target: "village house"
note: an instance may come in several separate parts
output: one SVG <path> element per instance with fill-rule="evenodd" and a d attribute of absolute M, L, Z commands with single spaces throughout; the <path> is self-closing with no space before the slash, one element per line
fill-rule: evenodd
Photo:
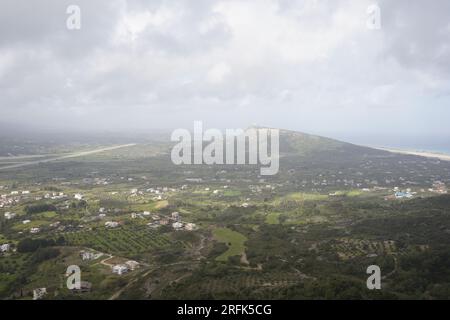
<path fill-rule="evenodd" d="M 132 271 L 136 269 L 140 266 L 139 262 L 132 260 L 128 260 L 130 261 L 125 262 L 125 265 Z"/>
<path fill-rule="evenodd" d="M 35 234 L 40 232 L 40 228 L 36 227 L 30 229 L 30 233 Z"/>
<path fill-rule="evenodd" d="M 129 271 L 128 266 L 123 264 L 119 264 L 112 267 L 112 272 L 115 274 L 121 275 L 127 273 Z"/>
<path fill-rule="evenodd" d="M 160 224 L 159 226 L 159 223 L 155 222 L 149 222 L 151 223 L 147 223 L 147 226 L 153 229 L 155 229 L 159 228 Z"/>
<path fill-rule="evenodd" d="M 161 219 L 159 222 L 160 225 L 168 225 L 169 224 L 169 220 L 167 219 Z"/>
<path fill-rule="evenodd" d="M 89 260 L 93 260 L 95 256 L 94 253 L 86 251 L 82 251 L 81 250 L 80 255 L 83 261 Z"/>
<path fill-rule="evenodd" d="M 193 231 L 197 229 L 197 228 L 196 224 L 192 223 L 188 223 L 185 225 L 185 229 L 188 231 Z"/>
<path fill-rule="evenodd" d="M 92 285 L 90 282 L 85 281 L 81 281 L 80 284 L 80 288 L 76 288 L 72 289 L 72 292 L 77 293 L 87 293 L 91 291 Z"/>
<path fill-rule="evenodd" d="M 90 260 L 94 260 L 100 258 L 104 254 L 100 252 L 96 252 L 81 250 L 80 253 L 80 257 L 81 257 L 83 261 Z"/>
<path fill-rule="evenodd" d="M 105 227 L 108 228 L 115 228 L 119 226 L 119 223 L 115 221 L 109 221 L 105 222 Z"/>
<path fill-rule="evenodd" d="M 183 223 L 179 222 L 176 222 L 172 224 L 172 227 L 176 230 L 181 230 L 183 227 Z"/>
<path fill-rule="evenodd" d="M 406 191 L 405 192 L 401 191 L 398 191 L 394 193 L 395 197 L 395 198 L 399 199 L 404 198 L 412 198 L 413 196 L 410 192 Z"/>
<path fill-rule="evenodd" d="M 50 224 L 49 226 L 55 228 L 59 226 L 60 225 L 60 221 L 56 221 L 56 222 Z"/>
<path fill-rule="evenodd" d="M 47 292 L 46 288 L 38 288 L 33 290 L 33 300 L 38 300 L 43 298 L 47 293 Z"/>
<path fill-rule="evenodd" d="M 6 252 L 10 250 L 10 244 L 6 243 L 7 244 L 2 244 L 0 247 L 0 252 Z"/>
<path fill-rule="evenodd" d="M 7 212 L 4 214 L 5 219 L 9 220 L 15 217 L 16 215 L 15 213 Z"/>
<path fill-rule="evenodd" d="M 82 200 L 83 199 L 83 195 L 78 193 L 74 195 L 74 198 L 77 200 Z"/>
<path fill-rule="evenodd" d="M 180 216 L 179 212 L 172 212 L 171 215 L 172 219 L 176 221 L 179 221 L 180 220 Z"/>

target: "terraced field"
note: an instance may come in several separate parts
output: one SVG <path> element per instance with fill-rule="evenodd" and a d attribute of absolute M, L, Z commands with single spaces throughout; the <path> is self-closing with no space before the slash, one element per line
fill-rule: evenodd
<path fill-rule="evenodd" d="M 390 240 L 380 241 L 372 241 L 360 239 L 348 239 L 344 238 L 337 240 L 337 243 L 333 245 L 333 246 L 338 253 L 339 257 L 344 260 L 353 258 L 359 256 L 375 254 L 379 255 L 396 253 L 397 249 L 394 241 Z"/>
<path fill-rule="evenodd" d="M 288 287 L 299 283 L 303 280 L 302 277 L 293 273 L 288 273 L 281 272 L 277 273 L 272 273 L 268 274 L 264 273 L 251 273 L 247 275 L 238 275 L 225 277 L 221 279 L 210 279 L 201 284 L 201 291 L 209 293 L 217 293 L 233 291 L 238 291 L 244 289 L 251 289 L 256 290 L 264 288 L 267 289 L 284 287 Z"/>

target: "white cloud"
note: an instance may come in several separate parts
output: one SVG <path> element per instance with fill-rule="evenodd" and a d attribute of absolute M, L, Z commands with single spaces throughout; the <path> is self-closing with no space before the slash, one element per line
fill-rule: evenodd
<path fill-rule="evenodd" d="M 213 84 L 218 84 L 224 81 L 228 75 L 230 75 L 231 71 L 230 67 L 224 62 L 220 62 L 211 67 L 209 71 L 208 70 L 208 75 L 207 77 L 209 82 Z"/>

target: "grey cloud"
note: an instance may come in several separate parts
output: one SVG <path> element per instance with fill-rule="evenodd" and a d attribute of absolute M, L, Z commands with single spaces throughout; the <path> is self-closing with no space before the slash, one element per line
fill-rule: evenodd
<path fill-rule="evenodd" d="M 347 130 L 356 132 L 383 130 L 390 132 L 413 130 L 425 120 L 429 125 L 420 125 L 421 130 L 435 130 L 441 119 L 438 114 L 444 112 L 449 90 L 449 5 L 447 1 L 380 1 L 383 28 L 377 32 L 365 28 L 366 8 L 373 1 L 294 1 L 276 0 L 254 1 L 148 1 L 102 0 L 96 1 L 5 0 L 0 3 L 0 107 L 3 121 L 14 123 L 53 123 L 57 126 L 90 129 L 113 128 L 133 129 L 151 126 L 168 127 L 187 125 L 197 118 L 218 126 L 243 126 L 256 123 L 322 133 Z M 78 4 L 82 11 L 82 29 L 75 31 L 65 29 L 66 9 L 69 4 Z M 410 114 L 409 122 L 397 125 L 391 120 L 392 114 Z M 435 113 L 424 112 L 430 106 L 436 109 Z"/>

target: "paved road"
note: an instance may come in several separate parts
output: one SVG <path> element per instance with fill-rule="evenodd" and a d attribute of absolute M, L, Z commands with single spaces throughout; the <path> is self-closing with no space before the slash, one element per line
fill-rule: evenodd
<path fill-rule="evenodd" d="M 4 170 L 17 168 L 27 166 L 44 163 L 61 160 L 79 157 L 90 155 L 103 152 L 108 151 L 134 146 L 137 144 L 133 143 L 132 144 L 128 144 L 101 148 L 88 151 L 76 152 L 77 153 L 67 154 L 63 155 L 52 158 L 32 161 L 25 162 L 7 166 L 1 167 L 0 166 L 0 170 Z"/>

